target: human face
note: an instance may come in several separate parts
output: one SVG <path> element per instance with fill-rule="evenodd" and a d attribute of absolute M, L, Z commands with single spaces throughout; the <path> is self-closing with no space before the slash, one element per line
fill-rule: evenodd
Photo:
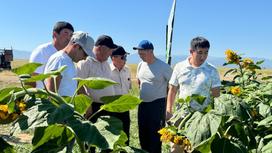
<path fill-rule="evenodd" d="M 77 62 L 81 60 L 86 58 L 87 56 L 87 55 L 83 49 L 80 45 L 77 45 L 75 52 L 75 55 L 74 62 Z"/>
<path fill-rule="evenodd" d="M 141 59 L 145 62 L 147 62 L 149 59 L 151 52 L 151 50 L 138 50 L 138 53 Z"/>
<path fill-rule="evenodd" d="M 108 57 L 111 56 L 112 53 L 114 49 L 108 47 L 104 45 L 100 45 L 102 46 L 99 46 L 100 53 L 99 51 L 97 55 L 96 54 L 97 60 L 99 60 L 101 62 L 107 61 Z"/>
<path fill-rule="evenodd" d="M 126 62 L 126 55 L 114 55 L 111 57 L 113 65 L 120 70 L 123 68 Z"/>
<path fill-rule="evenodd" d="M 67 28 L 63 29 L 59 32 L 61 33 L 54 32 L 54 38 L 55 42 L 59 48 L 56 49 L 60 50 L 62 49 L 66 46 L 67 46 L 72 36 L 73 33 L 74 32 L 69 29 L 65 29 Z"/>
<path fill-rule="evenodd" d="M 208 56 L 208 52 L 209 48 L 199 48 L 196 50 L 190 50 L 191 54 L 190 63 L 194 66 L 198 67 L 202 65 L 206 60 Z"/>

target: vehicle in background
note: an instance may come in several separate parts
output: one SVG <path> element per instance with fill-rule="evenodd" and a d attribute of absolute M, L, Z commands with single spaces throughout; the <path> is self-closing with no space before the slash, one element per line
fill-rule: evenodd
<path fill-rule="evenodd" d="M 10 71 L 11 67 L 11 61 L 13 61 L 13 51 L 11 47 L 11 49 L 7 49 L 3 48 L 5 49 L 0 49 L 0 69 L 9 69 Z"/>

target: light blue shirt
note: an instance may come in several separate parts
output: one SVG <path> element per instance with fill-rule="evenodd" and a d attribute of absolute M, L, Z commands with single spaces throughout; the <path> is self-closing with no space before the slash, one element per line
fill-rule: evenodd
<path fill-rule="evenodd" d="M 194 101 L 191 102 L 191 107 L 197 110 L 202 111 L 210 102 L 210 97 L 211 89 L 216 87 L 220 87 L 221 84 L 219 74 L 216 68 L 212 65 L 206 62 L 204 62 L 201 66 L 196 68 L 191 66 L 190 62 L 189 64 L 189 59 L 184 60 L 184 61 L 177 63 L 175 67 L 174 68 L 173 73 L 169 82 L 169 84 L 170 84 L 177 87 L 179 86 L 179 98 L 186 98 L 187 96 L 191 96 L 192 94 L 196 94 L 201 95 L 206 97 L 206 99 L 203 105 L 201 105 L 198 103 Z"/>

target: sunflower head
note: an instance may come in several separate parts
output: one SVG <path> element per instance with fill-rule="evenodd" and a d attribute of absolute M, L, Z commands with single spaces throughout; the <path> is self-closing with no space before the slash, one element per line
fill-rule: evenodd
<path fill-rule="evenodd" d="M 237 64 L 240 62 L 240 56 L 235 52 L 229 49 L 225 51 L 226 59 L 227 62 L 229 62 Z"/>
<path fill-rule="evenodd" d="M 233 95 L 239 95 L 241 92 L 241 90 L 239 86 L 234 86 L 233 88 L 232 86 L 230 90 Z"/>

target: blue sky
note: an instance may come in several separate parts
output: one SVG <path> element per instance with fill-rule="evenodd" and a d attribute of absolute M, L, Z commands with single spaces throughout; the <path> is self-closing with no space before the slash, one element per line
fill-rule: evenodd
<path fill-rule="evenodd" d="M 0 48 L 7 48 L 11 46 L 16 49 L 28 51 L 32 51 L 39 44 L 51 41 L 52 37 L 52 28 L 55 22 L 61 20 L 70 21 L 76 30 L 86 31 L 95 39 L 102 34 L 110 35 L 116 43 L 123 46 L 128 52 L 135 53 L 131 48 L 137 45 L 141 40 L 146 39 L 152 41 L 155 47 L 155 54 L 165 54 L 165 27 L 167 23 L 173 0 L 137 0 L 133 1 L 127 0 L 79 0 L 75 1 L 61 0 L 46 0 L 42 1 L 34 0 L 9 0 L 1 2 L 0 25 Z M 220 57 L 224 57 L 224 51 L 229 48 L 237 51 L 245 56 L 267 58 L 272 59 L 271 39 L 272 33 L 272 0 L 177 0 L 176 15 L 175 20 L 173 40 L 172 53 L 176 55 L 187 55 L 190 41 L 194 36 L 203 36 L 210 40 L 211 45 L 210 52 L 210 56 Z"/>

